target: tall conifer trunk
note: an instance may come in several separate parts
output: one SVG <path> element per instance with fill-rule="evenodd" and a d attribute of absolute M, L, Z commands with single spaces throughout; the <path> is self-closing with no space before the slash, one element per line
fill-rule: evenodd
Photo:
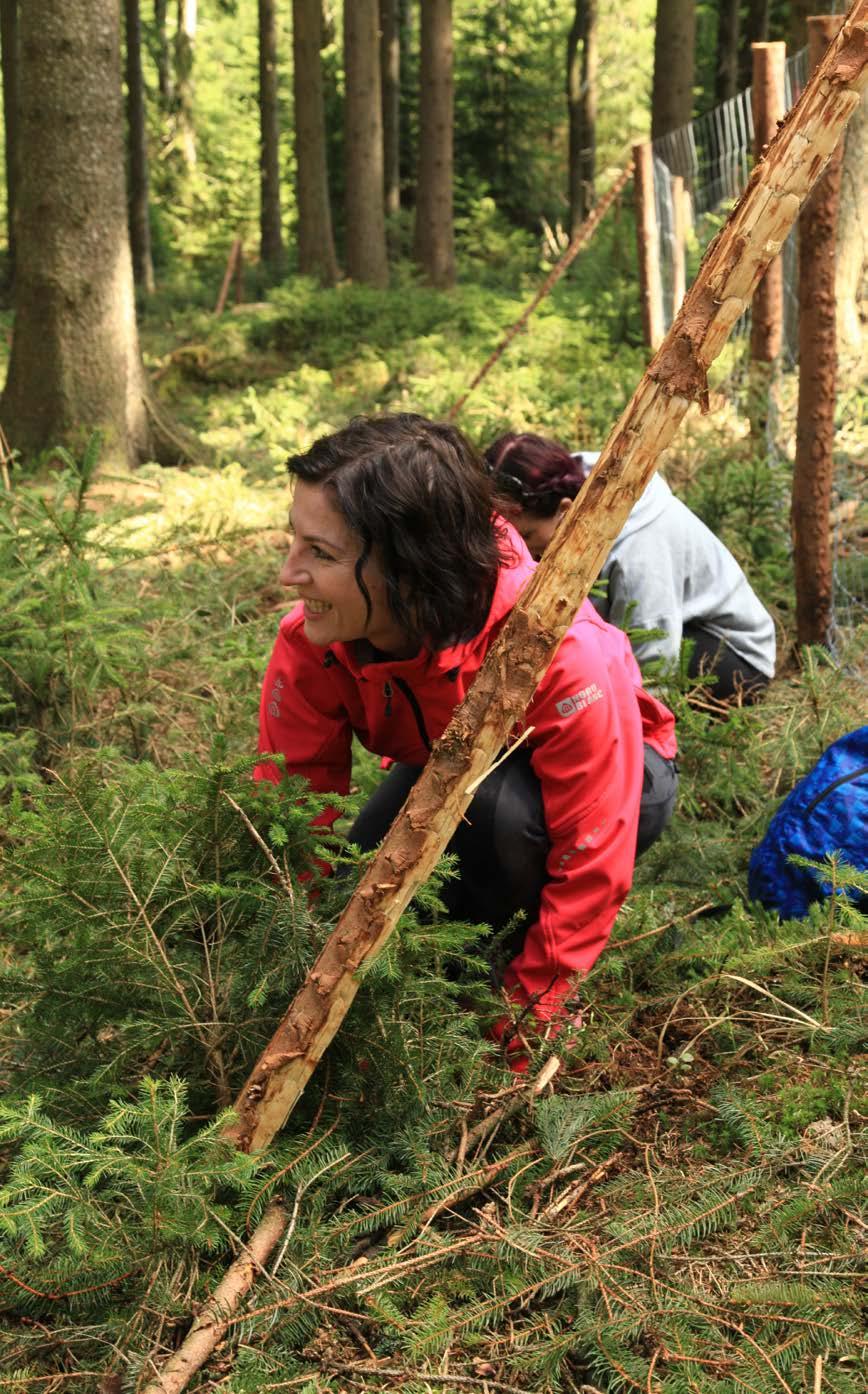
<path fill-rule="evenodd" d="M 178 143 L 185 166 L 189 169 L 196 167 L 197 159 L 194 119 L 194 85 L 193 74 L 195 41 L 197 25 L 197 0 L 178 0 L 177 17 L 177 29 L 175 39 L 175 99 L 177 111 Z"/>
<path fill-rule="evenodd" d="M 414 243 L 414 254 L 428 281 L 439 288 L 450 288 L 455 282 L 453 219 L 453 53 L 451 0 L 426 0 L 421 13 L 420 119 L 419 165 Z"/>
<path fill-rule="evenodd" d="M 279 120 L 277 70 L 277 26 L 275 0 L 258 0 L 259 109 L 260 113 L 260 257 L 272 275 L 279 275 L 283 260 L 283 248 L 281 226 L 279 153 Z"/>
<path fill-rule="evenodd" d="M 575 0 L 575 9 L 567 44 L 567 75 L 566 82 L 569 134 L 568 165 L 569 169 L 570 236 L 575 237 L 595 200 L 596 139 L 597 0 Z"/>
<path fill-rule="evenodd" d="M 168 110 L 173 100 L 174 90 L 167 30 L 168 0 L 154 0 L 155 55 L 160 101 L 164 110 Z"/>
<path fill-rule="evenodd" d="M 400 78 L 401 60 L 399 0 L 380 0 L 380 38 L 384 176 L 384 205 L 387 216 L 396 215 L 400 209 Z"/>
<path fill-rule="evenodd" d="M 17 0 L 0 0 L 0 60 L 2 67 L 3 102 L 7 211 L 8 279 L 10 283 L 14 280 L 15 254 L 15 208 L 17 196 L 18 70 L 18 27 Z"/>
<path fill-rule="evenodd" d="M 149 438 L 144 379 L 136 328 L 124 174 L 123 109 L 120 74 L 119 6 L 113 0 L 29 0 L 20 11 L 20 139 L 28 155 L 20 170 L 14 336 L 8 377 L 2 401 L 4 423 L 12 444 L 26 453 L 85 438 L 96 426 L 106 430 L 112 452 L 132 461 L 147 453 Z"/>
<path fill-rule="evenodd" d="M 135 281 L 142 292 L 151 293 L 154 289 L 154 276 L 151 251 L 149 211 L 149 184 L 144 84 L 141 57 L 141 26 L 139 0 L 124 0 L 129 168 L 129 229 Z"/>
<path fill-rule="evenodd" d="M 740 23 L 740 0 L 718 0 L 718 27 L 716 53 L 715 90 L 716 103 L 721 103 L 734 97 L 738 90 L 739 35 Z"/>
<path fill-rule="evenodd" d="M 769 41 L 769 20 L 770 0 L 748 0 L 745 22 L 742 28 L 739 50 L 739 70 L 738 83 L 740 90 L 751 85 L 753 67 L 752 44 Z"/>
<path fill-rule="evenodd" d="M 346 257 L 347 271 L 354 280 L 385 288 L 389 278 L 385 233 L 381 91 L 379 59 L 379 0 L 353 0 L 344 6 L 344 51 L 346 82 L 345 119 Z"/>
<path fill-rule="evenodd" d="M 696 12 L 694 0 L 658 0 L 656 14 L 652 100 L 652 120 L 651 139 L 656 139 L 690 122 L 693 112 L 693 92 Z"/>
<path fill-rule="evenodd" d="M 317 277 L 324 285 L 333 285 L 339 276 L 335 254 L 328 186 L 321 49 L 322 15 L 321 0 L 293 0 L 293 45 L 296 174 L 296 196 L 298 208 L 298 267 L 302 274 Z"/>

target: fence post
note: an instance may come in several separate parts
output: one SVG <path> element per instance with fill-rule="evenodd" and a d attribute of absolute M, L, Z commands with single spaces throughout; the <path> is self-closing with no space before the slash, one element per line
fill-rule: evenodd
<path fill-rule="evenodd" d="M 794 551 L 797 642 L 828 644 L 832 622 L 832 572 L 829 533 L 829 510 L 832 482 L 837 363 L 835 274 L 837 221 L 844 142 L 838 145 L 804 208 L 799 221 L 799 387 L 791 517 Z M 813 72 L 843 23 L 843 15 L 820 15 L 807 18 L 809 71 Z"/>
<path fill-rule="evenodd" d="M 752 99 L 755 159 L 759 159 L 785 115 L 785 81 L 786 47 L 784 42 L 752 43 L 753 70 Z M 780 257 L 775 256 L 752 298 L 750 357 L 756 362 L 774 362 L 780 354 L 783 328 L 783 269 Z"/>
<path fill-rule="evenodd" d="M 685 182 L 683 176 L 675 174 L 671 178 L 671 194 L 673 210 L 673 268 L 672 311 L 673 320 L 680 308 L 686 291 L 686 268 L 685 264 L 686 246 L 686 229 L 687 219 Z"/>
<path fill-rule="evenodd" d="M 634 144 L 633 153 L 635 169 L 634 181 L 640 294 L 644 335 L 647 345 L 655 352 L 664 338 L 662 291 L 659 257 L 659 237 L 656 214 L 652 145 L 650 141 Z"/>

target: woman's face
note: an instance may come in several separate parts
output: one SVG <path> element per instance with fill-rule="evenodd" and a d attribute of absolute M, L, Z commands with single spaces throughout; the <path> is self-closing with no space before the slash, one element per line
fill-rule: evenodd
<path fill-rule="evenodd" d="M 548 517 L 541 517 L 524 508 L 521 504 L 503 499 L 496 499 L 496 508 L 521 535 L 533 557 L 538 561 L 547 547 L 572 501 L 566 498 L 560 500 L 556 512 Z"/>
<path fill-rule="evenodd" d="M 385 578 L 375 554 L 368 559 L 361 573 L 370 597 L 371 611 L 369 618 L 366 601 L 356 582 L 355 565 L 362 551 L 362 542 L 335 506 L 332 494 L 325 486 L 298 480 L 295 484 L 289 521 L 292 537 L 289 553 L 279 576 L 280 583 L 296 592 L 304 607 L 304 632 L 309 641 L 320 648 L 335 642 L 349 643 L 364 638 L 380 651 L 399 657 L 412 655 L 417 649 L 394 619 L 386 597 Z"/>

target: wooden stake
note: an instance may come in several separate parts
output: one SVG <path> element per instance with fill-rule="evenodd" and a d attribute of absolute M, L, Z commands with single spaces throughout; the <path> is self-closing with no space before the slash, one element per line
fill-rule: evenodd
<path fill-rule="evenodd" d="M 355 997 L 362 969 L 384 946 L 404 908 L 435 866 L 468 804 L 467 789 L 491 763 L 526 710 L 581 602 L 587 595 L 629 511 L 653 475 L 660 452 L 668 446 L 692 402 L 708 408 L 707 368 L 718 354 L 834 148 L 868 78 L 868 0 L 855 0 L 848 20 L 750 180 L 727 225 L 709 249 L 678 316 L 608 440 L 596 466 L 568 513 L 487 657 L 467 697 L 458 708 L 334 930 L 236 1101 L 237 1121 L 227 1132 L 241 1150 L 255 1151 L 266 1147 L 292 1110 Z"/>
<path fill-rule="evenodd" d="M 844 141 L 840 141 L 804 208 L 799 221 L 799 388 L 791 518 L 793 539 L 798 643 L 828 644 L 832 623 L 832 570 L 829 534 L 829 513 L 833 474 L 837 362 L 836 291 L 836 237 Z M 808 18 L 809 69 L 813 72 L 843 23 L 843 16 L 821 15 Z"/>
<path fill-rule="evenodd" d="M 759 160 L 785 116 L 785 90 L 786 46 L 784 42 L 752 43 L 753 75 L 751 94 L 754 130 L 754 159 Z M 782 241 L 771 249 L 771 261 L 753 297 L 751 325 L 751 359 L 760 362 L 773 362 L 779 357 L 782 343 L 783 327 L 783 267 L 778 255 Z"/>
<path fill-rule="evenodd" d="M 659 347 L 664 337 L 662 288 L 658 229 L 654 188 L 653 155 L 651 142 L 647 141 L 633 145 L 635 176 L 634 180 L 639 280 L 643 326 L 646 344 L 654 351 Z"/>
<path fill-rule="evenodd" d="M 215 316 L 220 316 L 225 308 L 230 286 L 241 256 L 241 237 L 236 237 L 233 241 L 227 260 L 227 264 L 214 312 Z"/>

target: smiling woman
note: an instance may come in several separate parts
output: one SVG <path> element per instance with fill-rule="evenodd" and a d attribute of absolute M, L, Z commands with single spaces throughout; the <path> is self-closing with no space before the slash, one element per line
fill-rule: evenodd
<path fill-rule="evenodd" d="M 291 522 L 293 537 L 280 579 L 299 599 L 282 623 L 264 684 L 260 724 L 260 751 L 284 755 L 286 771 L 304 775 L 318 792 L 348 792 L 352 736 L 393 764 L 349 834 L 366 851 L 384 836 L 439 736 L 462 700 L 535 565 L 520 537 L 492 508 L 491 485 L 479 455 L 457 429 L 410 415 L 358 419 L 287 463 L 295 482 Z M 671 815 L 676 793 L 674 721 L 670 712 L 644 689 L 627 641 L 585 602 L 513 736 L 528 732 L 522 747 L 487 775 L 449 847 L 458 856 L 459 878 L 446 886 L 445 901 L 453 916 L 502 928 L 518 915 L 525 917 L 502 981 L 510 1000 L 532 1024 L 574 1018 L 573 989 L 602 951 L 631 882 L 635 856 L 657 838 Z M 514 1068 L 526 1059 L 505 1018 L 496 1030 Z M 279 768 L 266 760 L 258 776 L 279 781 Z"/>

